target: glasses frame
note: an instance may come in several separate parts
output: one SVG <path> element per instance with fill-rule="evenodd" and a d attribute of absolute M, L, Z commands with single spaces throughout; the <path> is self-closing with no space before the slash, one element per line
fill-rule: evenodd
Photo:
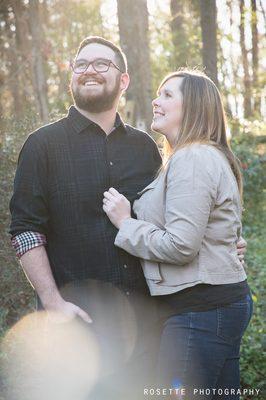
<path fill-rule="evenodd" d="M 71 61 L 70 64 L 72 71 L 76 74 L 81 74 L 85 73 L 88 69 L 91 64 L 95 72 L 99 73 L 103 73 L 108 72 L 108 71 L 110 68 L 111 65 L 122 73 L 124 72 L 112 61 L 108 59 L 99 58 L 89 62 L 84 59 L 80 59 L 80 61 L 82 61 L 86 62 L 87 66 L 85 70 L 81 72 L 76 72 L 75 69 L 74 65 L 75 61 Z M 95 68 L 94 63 L 100 60 L 102 60 L 109 63 L 108 64 L 107 69 L 104 71 L 99 71 Z"/>

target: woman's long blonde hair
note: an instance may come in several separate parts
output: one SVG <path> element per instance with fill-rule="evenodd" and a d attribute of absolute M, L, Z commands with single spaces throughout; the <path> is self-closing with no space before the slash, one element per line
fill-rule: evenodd
<path fill-rule="evenodd" d="M 181 70 L 167 75 L 160 84 L 159 89 L 170 79 L 178 77 L 183 79 L 181 86 L 181 90 L 183 98 L 182 107 L 182 117 L 181 126 L 177 136 L 177 140 L 175 146 L 171 148 L 166 140 L 164 142 L 163 155 L 168 158 L 179 149 L 193 143 L 200 143 L 211 144 L 220 150 L 227 158 L 236 179 L 241 197 L 242 195 L 242 178 L 238 160 L 232 151 L 228 142 L 226 134 L 226 118 L 220 94 L 215 84 L 203 72 L 196 70 Z"/>

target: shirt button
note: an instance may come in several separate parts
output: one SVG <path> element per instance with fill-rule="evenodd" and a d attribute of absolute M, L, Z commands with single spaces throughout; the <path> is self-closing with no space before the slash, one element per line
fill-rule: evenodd
<path fill-rule="evenodd" d="M 113 162 L 111 160 L 109 164 L 111 165 L 109 166 L 113 166 Z"/>
<path fill-rule="evenodd" d="M 129 296 L 130 294 L 130 292 L 128 291 L 126 291 L 126 295 Z"/>
<path fill-rule="evenodd" d="M 123 267 L 126 269 L 128 268 L 128 267 L 125 263 Z"/>

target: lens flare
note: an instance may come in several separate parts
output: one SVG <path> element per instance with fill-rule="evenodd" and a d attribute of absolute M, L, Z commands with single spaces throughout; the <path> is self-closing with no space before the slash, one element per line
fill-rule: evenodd
<path fill-rule="evenodd" d="M 97 379 L 99 370 L 99 351 L 97 342 L 93 334 L 81 321 L 73 320 L 69 322 L 60 324 L 53 322 L 56 318 L 49 318 L 47 312 L 36 312 L 25 317 L 9 330 L 1 344 L 2 362 L 1 368 L 3 376 L 5 398 L 9 400 L 65 400 L 82 399 L 86 397 L 93 387 Z"/>
<path fill-rule="evenodd" d="M 128 296 L 120 290 L 109 283 L 95 280 L 88 279 L 81 282 L 77 286 L 74 284 L 69 284 L 60 290 L 64 299 L 78 305 L 89 314 L 92 319 L 91 329 L 97 339 L 100 350 L 100 376 L 109 375 L 114 373 L 129 360 L 135 348 L 138 327 L 137 328 L 135 311 L 128 300 Z"/>

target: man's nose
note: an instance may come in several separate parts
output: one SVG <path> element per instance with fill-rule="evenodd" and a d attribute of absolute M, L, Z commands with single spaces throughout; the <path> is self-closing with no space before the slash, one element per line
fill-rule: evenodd
<path fill-rule="evenodd" d="M 94 69 L 91 63 L 90 63 L 87 69 L 84 73 L 86 73 L 93 74 L 91 73 L 96 74 L 97 73 Z"/>

